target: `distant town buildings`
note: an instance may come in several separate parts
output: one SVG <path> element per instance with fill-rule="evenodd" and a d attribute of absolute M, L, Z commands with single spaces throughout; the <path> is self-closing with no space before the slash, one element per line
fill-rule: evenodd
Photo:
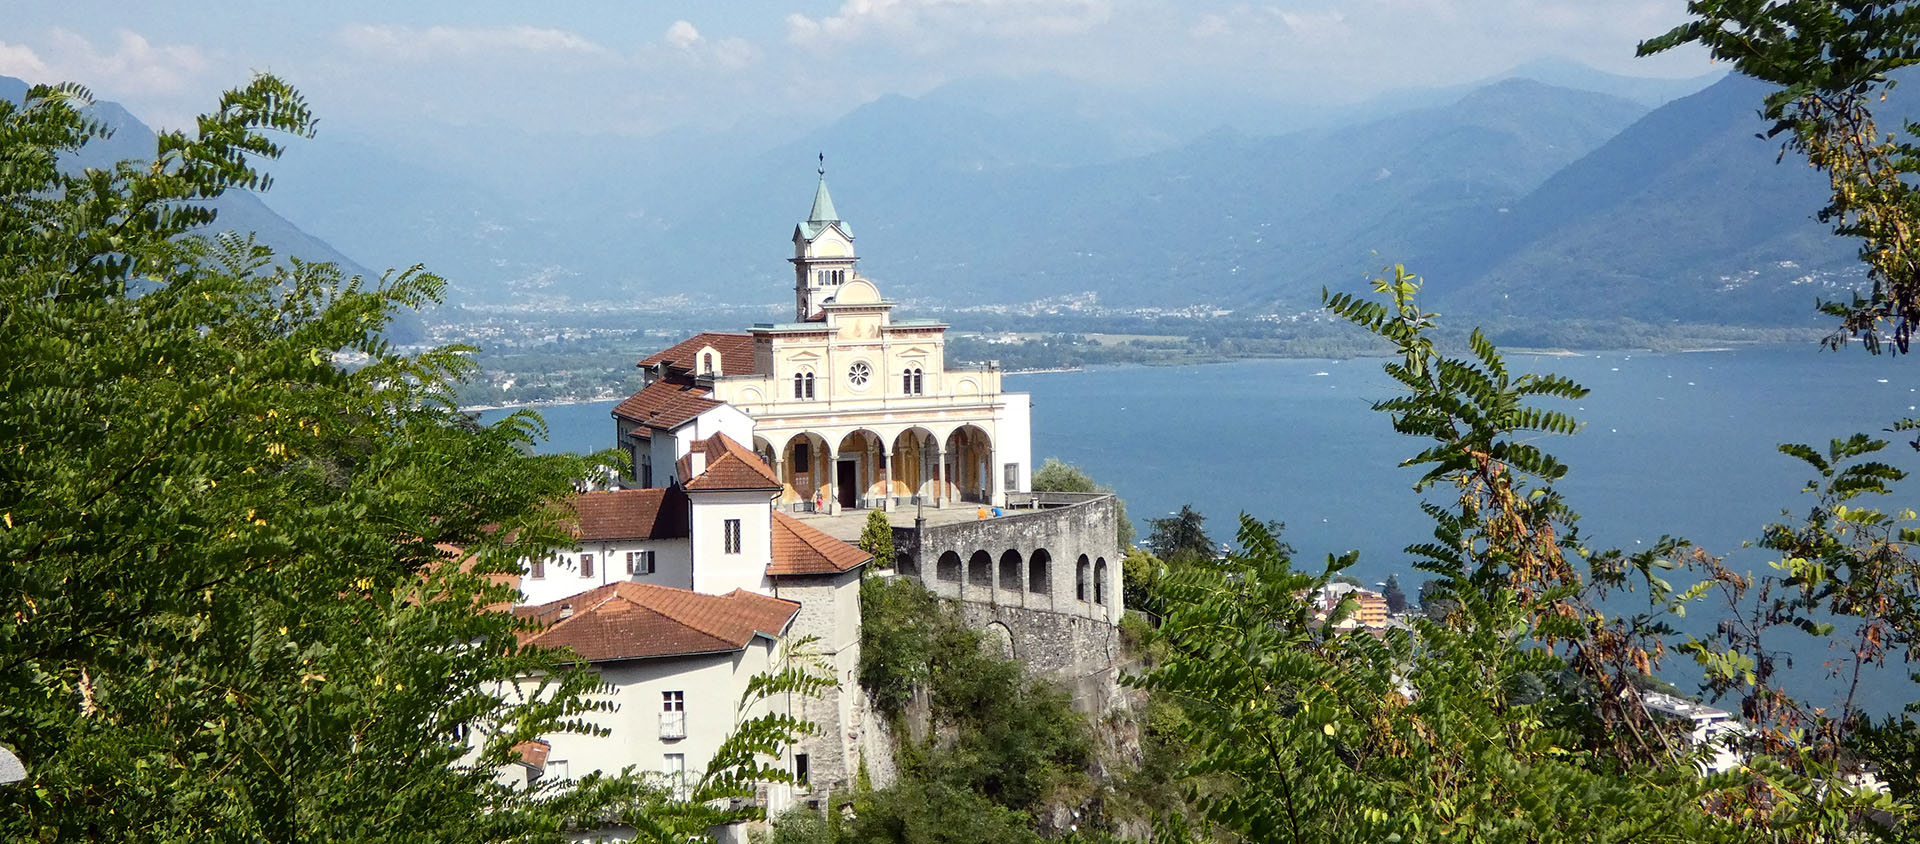
<path fill-rule="evenodd" d="M 1317 613 L 1323 618 L 1329 616 L 1343 601 L 1350 597 L 1355 601 L 1355 609 L 1342 624 L 1347 627 L 1363 627 L 1371 629 L 1382 629 L 1388 626 L 1391 617 L 1384 594 L 1353 584 L 1334 581 L 1321 588 L 1315 598 Z"/>

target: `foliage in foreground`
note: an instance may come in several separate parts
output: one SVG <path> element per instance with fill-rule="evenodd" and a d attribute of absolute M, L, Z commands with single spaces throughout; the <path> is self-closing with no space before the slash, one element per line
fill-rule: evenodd
<path fill-rule="evenodd" d="M 1398 268 L 1374 285 L 1388 302 L 1330 296 L 1328 308 L 1395 344 L 1401 356 L 1385 367 L 1405 393 L 1376 404 L 1401 432 L 1430 442 L 1406 464 L 1428 469 L 1420 485 L 1437 493 L 1424 507 L 1435 522 L 1434 541 L 1408 548 L 1433 575 L 1428 617 L 1377 637 L 1337 628 L 1349 605 L 1320 620 L 1308 598 L 1353 561 L 1334 557 L 1320 571 L 1301 571 L 1266 527 L 1243 517 L 1239 552 L 1215 566 L 1186 566 L 1170 573 L 1161 587 L 1169 612 L 1155 644 L 1165 652 L 1138 682 L 1181 707 L 1185 744 L 1196 752 L 1179 773 L 1190 782 L 1191 817 L 1173 817 L 1163 832 L 1182 840 L 1194 833 L 1288 841 L 1851 840 L 1871 830 L 1857 823 L 1867 808 L 1906 812 L 1904 804 L 1837 784 L 1834 766 L 1763 754 L 1732 774 L 1697 777 L 1693 748 L 1641 706 L 1640 691 L 1675 632 L 1667 623 L 1707 586 L 1676 593 L 1657 573 L 1691 559 L 1680 542 L 1633 556 L 1588 550 L 1574 526 L 1575 517 L 1551 487 L 1565 469 L 1528 438 L 1575 430 L 1574 420 L 1533 402 L 1584 396 L 1584 388 L 1556 376 L 1512 375 L 1493 346 L 1474 334 L 1468 359 L 1440 355 L 1427 335 L 1433 318 L 1416 307 L 1417 280 Z M 1606 594 L 1629 588 L 1646 594 L 1647 611 L 1617 618 L 1599 608 Z"/>
<path fill-rule="evenodd" d="M 265 76 L 230 94 L 189 133 L 162 134 L 154 161 L 72 173 L 60 161 L 106 129 L 86 116 L 82 89 L 35 87 L 21 105 L 0 101 L 0 734 L 27 764 L 27 780 L 0 788 L 0 838 L 11 841 L 564 841 L 567 827 L 621 819 L 660 839 L 679 840 L 708 820 L 629 773 L 512 790 L 493 780 L 522 740 L 596 729 L 585 719 L 606 708 L 597 679 L 556 653 L 521 648 L 514 617 L 491 609 L 516 595 L 501 579 L 524 557 L 571 544 L 560 502 L 597 466 L 587 459 L 528 454 L 541 422 L 525 412 L 481 428 L 453 409 L 453 382 L 469 368 L 460 348 L 399 355 L 379 338 L 394 313 L 436 303 L 443 282 L 417 268 L 372 282 L 274 254 L 243 236 L 196 237 L 215 215 L 204 203 L 230 189 L 264 189 L 269 181 L 253 164 L 280 151 L 267 132 L 308 135 L 314 122 L 297 92 Z M 709 773 L 716 794 L 760 773 L 756 753 L 794 733 L 797 723 L 756 719 L 729 743 L 741 752 Z"/>
<path fill-rule="evenodd" d="M 1820 309 L 1840 321 L 1827 343 L 1835 347 L 1852 337 L 1879 351 L 1882 330 L 1889 330 L 1895 352 L 1908 353 L 1915 329 L 1920 327 L 1920 194 L 1909 175 L 1920 169 L 1920 146 L 1878 129 L 1872 109 L 1896 84 L 1889 74 L 1920 62 L 1920 18 L 1910 4 L 1875 0 L 1690 0 L 1688 10 L 1695 18 L 1639 45 L 1642 56 L 1696 43 L 1747 76 L 1782 86 L 1765 98 L 1762 115 L 1773 123 L 1768 136 L 1785 136 L 1785 150 L 1804 155 L 1811 165 L 1829 176 L 1831 194 L 1819 217 L 1841 236 L 1860 238 L 1860 258 L 1866 265 L 1873 285 L 1866 295 L 1855 294 L 1848 302 L 1823 302 Z"/>

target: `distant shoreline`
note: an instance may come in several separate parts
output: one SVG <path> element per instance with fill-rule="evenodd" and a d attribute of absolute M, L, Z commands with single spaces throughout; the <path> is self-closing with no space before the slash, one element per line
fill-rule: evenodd
<path fill-rule="evenodd" d="M 603 402 L 616 402 L 621 399 L 615 397 L 601 397 L 597 398 L 545 400 L 517 403 L 490 405 L 463 405 L 455 408 L 462 413 L 475 413 L 500 410 L 541 409 L 539 408 L 591 404 Z"/>
<path fill-rule="evenodd" d="M 1061 374 L 1129 367 L 1161 367 L 1205 366 L 1256 361 L 1325 361 L 1333 363 L 1386 359 L 1394 356 L 1392 349 L 1381 349 L 1345 355 L 1311 354 L 1252 354 L 1086 364 L 1077 366 L 1012 369 L 1002 369 L 1003 376 L 1021 376 L 1043 374 Z M 1759 340 L 1722 345 L 1675 348 L 1659 348 L 1648 346 L 1631 346 L 1569 349 L 1564 347 L 1499 347 L 1500 354 L 1510 357 L 1583 358 L 1621 354 L 1681 354 L 1724 353 L 1775 346 L 1798 346 L 1800 341 Z M 458 408 L 461 412 L 474 413 L 501 410 L 534 409 L 620 401 L 620 396 L 596 397 L 496 404 L 463 405 Z M 1457 354 L 1461 351 L 1442 344 L 1443 353 Z"/>

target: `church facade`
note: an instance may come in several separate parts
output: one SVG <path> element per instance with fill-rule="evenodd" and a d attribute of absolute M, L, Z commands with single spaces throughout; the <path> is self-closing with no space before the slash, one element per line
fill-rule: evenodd
<path fill-rule="evenodd" d="M 837 513 L 847 509 L 1006 504 L 1009 495 L 1031 490 L 1030 396 L 1003 391 L 997 365 L 947 366 L 945 324 L 936 320 L 893 318 L 895 303 L 884 298 L 875 282 L 859 274 L 850 225 L 838 217 L 822 174 L 808 218 L 794 228 L 795 312 L 792 322 L 759 324 L 744 332 L 706 332 L 641 360 L 648 384 L 614 409 L 619 446 L 633 454 L 636 486 L 665 487 L 677 481 L 670 467 L 696 442 L 721 431 L 752 447 L 774 471 L 783 486 L 777 504 L 792 511 Z"/>

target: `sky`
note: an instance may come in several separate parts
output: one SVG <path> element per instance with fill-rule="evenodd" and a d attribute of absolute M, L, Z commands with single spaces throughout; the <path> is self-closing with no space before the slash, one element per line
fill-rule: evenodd
<path fill-rule="evenodd" d="M 825 121 L 885 94 L 917 95 L 960 78 L 1054 75 L 1115 91 L 1178 97 L 1228 96 L 1317 104 L 1351 103 L 1388 90 L 1466 83 L 1550 56 L 1628 75 L 1686 77 L 1715 70 L 1697 50 L 1636 60 L 1634 44 L 1685 20 L 1684 0 L 1279 0 L 1267 3 L 1208 0 L 744 0 L 726 3 L 636 2 L 507 3 L 495 0 L 274 4 L 228 0 L 164 3 L 147 0 L 5 0 L 0 31 L 0 74 L 36 81 L 77 80 L 159 127 L 179 127 L 257 70 L 278 74 L 302 90 L 323 121 L 367 131 L 429 131 L 446 126 L 645 137 L 679 130 L 710 131 L 773 118 Z"/>

